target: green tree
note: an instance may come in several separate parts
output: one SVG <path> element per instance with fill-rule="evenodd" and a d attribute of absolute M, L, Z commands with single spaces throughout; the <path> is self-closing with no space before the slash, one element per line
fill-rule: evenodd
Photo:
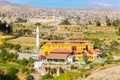
<path fill-rule="evenodd" d="M 83 59 L 87 64 L 88 60 L 88 57 L 86 52 L 81 53 L 83 54 Z"/>
<path fill-rule="evenodd" d="M 61 67 L 59 68 L 60 74 L 64 73 L 64 71 Z"/>
<path fill-rule="evenodd" d="M 6 61 L 7 59 L 6 55 L 9 53 L 4 49 L 1 49 L 0 55 L 0 59 L 3 61 Z"/>
<path fill-rule="evenodd" d="M 16 50 L 19 50 L 21 47 L 21 45 L 17 44 L 14 46 Z"/>
<path fill-rule="evenodd" d="M 71 25 L 69 21 L 66 19 L 67 20 L 63 20 L 59 25 Z"/>
<path fill-rule="evenodd" d="M 17 76 L 15 75 L 17 74 L 13 75 L 9 74 L 5 74 L 5 73 L 0 71 L 0 80 L 19 80 Z"/>
<path fill-rule="evenodd" d="M 32 75 L 28 75 L 30 76 L 27 76 L 26 80 L 34 80 L 34 77 Z"/>
<path fill-rule="evenodd" d="M 114 40 L 110 42 L 111 44 L 111 48 L 110 46 L 111 50 L 116 49 L 114 48 L 120 45 L 120 43 L 118 41 L 114 41 Z"/>
<path fill-rule="evenodd" d="M 112 23 L 113 26 L 117 27 L 118 25 L 118 20 L 114 20 Z"/>
<path fill-rule="evenodd" d="M 35 60 L 31 57 L 30 57 L 28 61 L 30 62 L 28 63 L 34 63 Z"/>
<path fill-rule="evenodd" d="M 102 43 L 103 41 L 97 38 L 96 38 L 92 40 L 94 43 L 94 48 L 101 48 Z"/>
<path fill-rule="evenodd" d="M 41 26 L 41 23 L 38 22 L 34 24 L 37 26 Z"/>
<path fill-rule="evenodd" d="M 51 74 L 53 74 L 51 75 L 56 74 L 57 70 L 58 69 L 55 68 L 51 69 Z"/>
<path fill-rule="evenodd" d="M 6 21 L 2 22 L 1 20 L 0 23 L 0 32 L 6 33 L 7 34 L 11 34 L 13 30 L 11 25 L 6 23 Z"/>
<path fill-rule="evenodd" d="M 13 67 L 11 67 L 10 69 L 9 67 L 7 74 L 11 76 L 16 75 L 19 70 Z"/>
<path fill-rule="evenodd" d="M 25 66 L 29 63 L 28 62 L 24 57 L 23 59 L 18 61 L 18 64 Z"/>
<path fill-rule="evenodd" d="M 12 49 L 14 48 L 14 45 L 13 44 L 9 44 L 9 48 Z"/>
<path fill-rule="evenodd" d="M 92 23 L 89 19 L 89 23 L 88 21 L 89 25 L 92 25 Z"/>
<path fill-rule="evenodd" d="M 49 74 L 51 73 L 49 73 L 45 74 L 42 78 L 42 80 L 48 80 L 53 78 L 54 77 Z"/>
<path fill-rule="evenodd" d="M 76 70 L 78 68 L 76 66 L 72 65 L 71 66 L 71 70 Z"/>
<path fill-rule="evenodd" d="M 120 34 L 120 28 L 119 26 L 117 33 L 119 36 Z"/>
<path fill-rule="evenodd" d="M 6 56 L 7 60 L 12 60 L 14 58 L 14 54 L 12 53 L 7 53 Z"/>
<path fill-rule="evenodd" d="M 111 26 L 111 22 L 109 18 L 106 16 L 106 24 L 107 26 Z"/>
<path fill-rule="evenodd" d="M 96 21 L 94 22 L 96 22 L 96 26 L 101 26 L 101 22 L 98 20 Z"/>
<path fill-rule="evenodd" d="M 29 72 L 29 69 L 27 68 L 23 68 L 22 71 L 23 73 L 28 72 Z"/>

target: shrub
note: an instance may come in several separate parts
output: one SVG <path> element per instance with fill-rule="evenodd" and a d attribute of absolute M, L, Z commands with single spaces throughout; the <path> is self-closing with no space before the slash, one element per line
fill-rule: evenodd
<path fill-rule="evenodd" d="M 46 80 L 51 79 L 54 77 L 49 74 L 51 73 L 48 73 L 42 77 L 42 80 Z"/>
<path fill-rule="evenodd" d="M 96 20 L 98 21 L 94 21 L 96 22 L 96 26 L 101 26 L 101 24 L 99 20 Z"/>
<path fill-rule="evenodd" d="M 16 50 L 18 50 L 22 47 L 18 44 L 16 44 L 15 47 Z"/>
<path fill-rule="evenodd" d="M 11 76 L 12 76 L 16 75 L 19 70 L 13 67 L 11 67 L 10 69 L 9 67 L 7 74 Z"/>
<path fill-rule="evenodd" d="M 21 65 L 25 66 L 29 63 L 28 62 L 24 57 L 22 60 L 18 60 L 17 63 Z"/>
<path fill-rule="evenodd" d="M 27 68 L 23 68 L 22 71 L 24 73 L 29 71 L 29 69 Z"/>
<path fill-rule="evenodd" d="M 59 25 L 71 25 L 69 21 L 66 19 L 67 20 L 63 20 Z"/>
<path fill-rule="evenodd" d="M 34 77 L 31 75 L 30 75 L 26 77 L 26 80 L 34 80 Z"/>
<path fill-rule="evenodd" d="M 71 70 L 77 69 L 77 67 L 73 65 L 71 65 Z"/>
<path fill-rule="evenodd" d="M 60 74 L 64 73 L 64 71 L 61 67 L 59 68 Z"/>

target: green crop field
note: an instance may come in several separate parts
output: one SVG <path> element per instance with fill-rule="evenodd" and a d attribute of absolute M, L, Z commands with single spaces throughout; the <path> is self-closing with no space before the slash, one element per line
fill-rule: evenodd
<path fill-rule="evenodd" d="M 117 40 L 120 38 L 120 36 L 115 33 L 86 33 L 86 36 L 89 38 L 95 38 L 104 39 Z"/>

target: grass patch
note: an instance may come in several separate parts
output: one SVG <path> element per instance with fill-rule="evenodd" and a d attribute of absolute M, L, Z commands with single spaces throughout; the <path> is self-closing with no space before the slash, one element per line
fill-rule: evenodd
<path fill-rule="evenodd" d="M 14 64 L 2 63 L 0 63 L 0 67 L 4 67 L 8 69 L 11 67 L 13 67 L 19 69 L 24 69 L 25 67 L 20 65 Z"/>
<path fill-rule="evenodd" d="M 106 39 L 114 40 L 118 40 L 118 39 L 120 36 L 115 33 L 86 33 L 86 34 L 88 38 L 93 38 Z"/>
<path fill-rule="evenodd" d="M 113 50 L 111 51 L 114 56 L 116 56 L 120 57 L 120 52 Z"/>
<path fill-rule="evenodd" d="M 80 72 L 67 72 L 63 74 L 62 74 L 59 76 L 53 79 L 50 80 L 80 80 Z"/>
<path fill-rule="evenodd" d="M 36 38 L 28 37 L 20 37 L 18 38 L 9 40 L 8 42 L 14 44 L 19 44 L 23 47 L 29 47 L 33 49 L 35 49 L 36 42 Z"/>

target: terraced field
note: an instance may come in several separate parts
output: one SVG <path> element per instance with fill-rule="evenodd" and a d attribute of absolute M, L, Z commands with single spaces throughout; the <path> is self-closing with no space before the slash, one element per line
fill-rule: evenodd
<path fill-rule="evenodd" d="M 8 42 L 12 43 L 13 44 L 19 44 L 24 47 L 29 47 L 33 49 L 35 48 L 36 40 L 35 38 L 29 37 L 20 37 L 18 38 L 9 40 Z"/>

